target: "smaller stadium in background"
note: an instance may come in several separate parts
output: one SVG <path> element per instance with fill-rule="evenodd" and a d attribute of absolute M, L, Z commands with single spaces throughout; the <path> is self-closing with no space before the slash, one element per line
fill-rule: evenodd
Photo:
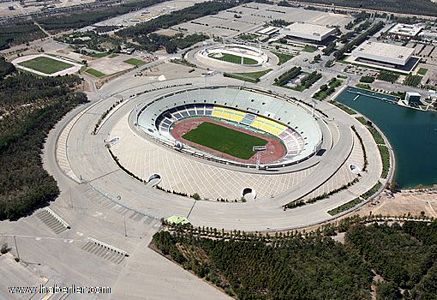
<path fill-rule="evenodd" d="M 231 44 L 229 45 L 221 45 L 208 47 L 203 49 L 198 52 L 198 55 L 206 59 L 212 59 L 222 61 L 220 62 L 249 66 L 260 66 L 268 61 L 268 56 L 261 50 L 251 46 L 243 45 Z"/>
<path fill-rule="evenodd" d="M 321 149 L 323 138 L 321 129 L 316 119 L 309 110 L 298 104 L 274 94 L 248 88 L 232 86 L 216 86 L 183 90 L 168 94 L 152 101 L 135 112 L 135 125 L 153 139 L 177 150 L 209 160 L 235 166 L 271 170 L 299 163 L 313 156 Z"/>

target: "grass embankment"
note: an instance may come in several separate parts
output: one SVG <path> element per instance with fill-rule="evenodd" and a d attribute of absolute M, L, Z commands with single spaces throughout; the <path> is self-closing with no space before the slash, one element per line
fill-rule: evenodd
<path fill-rule="evenodd" d="M 85 72 L 95 77 L 99 78 L 104 76 L 107 74 L 102 73 L 102 72 L 92 68 L 89 68 L 85 70 Z"/>
<path fill-rule="evenodd" d="M 278 65 L 281 65 L 286 62 L 292 58 L 293 58 L 293 55 L 288 54 L 279 52 L 271 52 L 278 57 L 279 61 Z"/>
<path fill-rule="evenodd" d="M 244 73 L 224 73 L 223 76 L 249 82 L 255 83 L 259 82 L 260 78 L 271 71 L 271 69 L 268 69 L 266 70 L 254 72 Z"/>

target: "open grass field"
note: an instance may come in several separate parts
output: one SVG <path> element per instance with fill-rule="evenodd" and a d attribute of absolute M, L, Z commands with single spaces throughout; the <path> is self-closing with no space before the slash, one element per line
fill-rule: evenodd
<path fill-rule="evenodd" d="M 273 69 L 268 69 L 266 70 L 254 72 L 244 73 L 224 73 L 224 76 L 227 77 L 234 78 L 240 80 L 252 82 L 254 83 L 259 82 L 259 78 L 270 72 Z"/>
<path fill-rule="evenodd" d="M 37 57 L 27 61 L 20 62 L 19 65 L 45 74 L 52 74 L 69 68 L 73 66 L 73 65 L 68 63 L 47 57 L 40 56 L 42 57 Z"/>
<path fill-rule="evenodd" d="M 426 75 L 428 71 L 428 69 L 424 68 L 420 68 L 417 73 L 420 75 Z"/>
<path fill-rule="evenodd" d="M 317 49 L 318 48 L 312 45 L 305 45 L 303 49 L 301 49 L 305 52 L 313 53 L 313 51 L 314 53 Z"/>
<path fill-rule="evenodd" d="M 267 144 L 266 140 L 240 132 L 232 129 L 208 122 L 204 122 L 194 129 L 182 136 L 185 139 L 195 143 L 230 155 L 237 158 L 244 159 L 249 159 L 256 153 L 252 150 L 254 146 L 263 146 Z"/>
<path fill-rule="evenodd" d="M 278 57 L 279 61 L 278 65 L 280 65 L 286 62 L 292 58 L 293 58 L 293 56 L 289 54 L 278 52 L 271 52 Z"/>
<path fill-rule="evenodd" d="M 219 60 L 236 64 L 252 65 L 257 64 L 257 61 L 253 59 L 236 55 L 226 53 L 222 53 L 222 56 L 217 56 L 219 55 L 212 53 L 214 54 L 210 54 L 209 57 Z"/>
<path fill-rule="evenodd" d="M 92 68 L 87 68 L 85 72 L 89 74 L 98 78 L 105 76 L 106 74 L 103 73 L 97 70 Z"/>
<path fill-rule="evenodd" d="M 141 66 L 145 64 L 145 62 L 141 60 L 135 58 L 131 58 L 124 61 L 124 62 L 129 64 L 132 65 L 137 66 Z"/>

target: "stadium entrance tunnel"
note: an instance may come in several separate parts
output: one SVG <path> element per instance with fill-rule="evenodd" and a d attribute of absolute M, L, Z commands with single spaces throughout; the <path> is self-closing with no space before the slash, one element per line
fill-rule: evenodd
<path fill-rule="evenodd" d="M 244 188 L 242 191 L 242 198 L 248 201 L 253 200 L 256 198 L 256 191 L 254 189 L 250 188 Z"/>
<path fill-rule="evenodd" d="M 155 173 L 153 174 L 148 178 L 147 182 L 147 186 L 149 186 L 153 187 L 160 183 L 162 179 L 160 174 Z"/>

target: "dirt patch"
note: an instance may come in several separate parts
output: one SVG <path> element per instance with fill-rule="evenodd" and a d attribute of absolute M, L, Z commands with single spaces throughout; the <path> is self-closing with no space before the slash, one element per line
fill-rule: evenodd
<path fill-rule="evenodd" d="M 183 138 L 183 135 L 196 128 L 201 124 L 205 122 L 213 123 L 225 127 L 253 136 L 261 138 L 267 141 L 267 150 L 260 152 L 259 158 L 261 164 L 269 164 L 277 161 L 284 157 L 286 153 L 286 148 L 279 138 L 266 134 L 262 134 L 246 129 L 241 128 L 212 118 L 203 117 L 201 118 L 190 118 L 179 121 L 175 123 L 171 131 L 171 133 L 175 139 L 180 141 L 185 144 L 197 149 L 211 154 L 217 157 L 243 163 L 256 164 L 257 160 L 257 155 L 254 155 L 250 158 L 246 160 L 237 158 L 222 152 L 194 143 Z"/>
<path fill-rule="evenodd" d="M 437 218 L 437 190 L 422 191 L 416 190 L 409 190 L 391 195 L 391 193 L 385 192 L 375 199 L 361 208 L 357 213 L 362 216 L 373 214 L 377 214 L 393 216 L 402 216 L 410 214 L 412 216 L 420 216 L 423 214 L 427 216 Z"/>

